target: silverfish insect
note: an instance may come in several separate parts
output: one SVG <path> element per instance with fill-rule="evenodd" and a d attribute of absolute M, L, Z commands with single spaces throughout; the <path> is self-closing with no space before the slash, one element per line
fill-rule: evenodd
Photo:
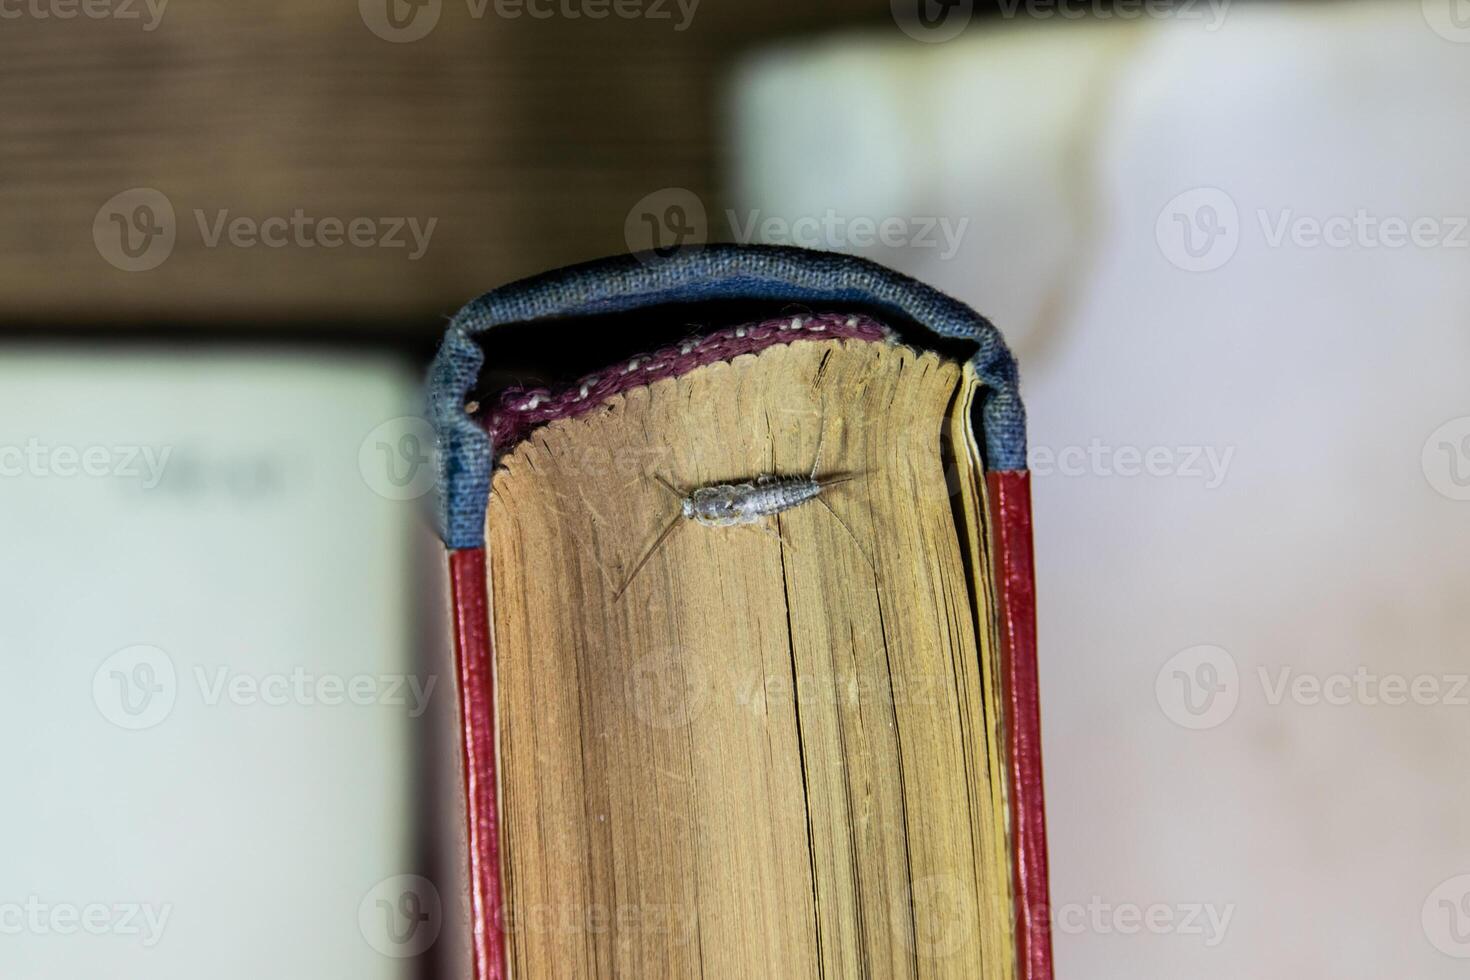
<path fill-rule="evenodd" d="M 658 536 L 651 547 L 639 560 L 613 599 L 619 599 L 645 565 L 684 520 L 690 520 L 708 527 L 752 526 L 778 537 L 780 532 L 767 527 L 765 519 L 813 500 L 823 505 L 859 547 L 871 566 L 872 562 L 847 524 L 821 495 L 825 489 L 854 479 L 857 474 L 835 474 L 817 477 L 821 454 L 821 438 L 811 472 L 804 476 L 781 476 L 767 473 L 759 475 L 752 481 L 710 484 L 696 488 L 685 494 L 656 474 L 651 474 L 656 481 L 679 501 L 680 511 Z"/>

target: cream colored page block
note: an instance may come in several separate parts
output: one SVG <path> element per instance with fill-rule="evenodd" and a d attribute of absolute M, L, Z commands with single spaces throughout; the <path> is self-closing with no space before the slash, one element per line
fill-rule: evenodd
<path fill-rule="evenodd" d="M 1010 975 L 1006 869 L 994 866 L 1004 818 L 990 760 L 972 591 L 940 452 L 940 437 L 962 379 L 958 366 L 884 344 L 803 342 L 706 368 L 629 393 L 586 417 L 546 426 L 508 456 L 496 475 L 488 522 L 501 723 L 501 769 L 512 958 L 517 976 L 830 976 L 965 977 Z M 680 487 L 810 471 L 820 444 L 822 473 L 857 473 L 815 501 L 779 515 L 768 530 L 680 525 L 618 600 L 615 591 L 678 509 L 653 473 Z"/>

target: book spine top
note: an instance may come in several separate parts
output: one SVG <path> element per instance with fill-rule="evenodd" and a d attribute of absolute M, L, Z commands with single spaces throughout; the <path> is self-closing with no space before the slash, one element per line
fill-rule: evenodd
<path fill-rule="evenodd" d="M 651 253 L 617 256 L 552 272 L 498 288 L 469 303 L 453 320 L 429 373 L 429 416 L 437 434 L 441 534 L 451 550 L 483 545 L 485 511 L 496 450 L 489 432 L 467 414 L 465 405 L 486 357 L 477 338 L 496 327 L 509 324 L 618 313 L 676 303 L 775 301 L 873 310 L 907 342 L 923 349 L 945 340 L 963 340 L 976 345 L 971 361 L 984 390 L 976 411 L 987 469 L 995 471 L 1025 470 L 1025 418 L 1014 359 L 995 325 L 966 305 L 907 276 L 855 256 L 778 246 L 744 245 L 707 245 L 662 256 Z"/>

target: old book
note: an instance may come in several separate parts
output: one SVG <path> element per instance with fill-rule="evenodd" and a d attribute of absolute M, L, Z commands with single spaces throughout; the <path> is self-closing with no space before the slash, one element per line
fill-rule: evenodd
<path fill-rule="evenodd" d="M 440 426 L 448 456 L 446 525 L 462 546 L 466 511 L 481 521 L 484 548 L 460 546 L 450 558 L 456 587 L 477 961 L 481 976 L 1042 978 L 1050 973 L 1044 929 L 1033 912 L 1045 898 L 1032 656 L 1029 645 L 1029 524 L 1020 485 L 987 475 L 980 432 L 994 385 L 982 362 L 925 349 L 866 314 L 836 310 L 712 331 L 662 352 L 615 365 L 563 391 L 485 393 L 494 403 L 472 420 L 496 447 L 475 507 L 466 505 L 462 420 Z M 681 499 L 702 486 L 764 484 L 761 478 L 813 479 L 822 492 L 747 522 L 715 527 L 692 519 Z M 772 250 L 740 250 L 733 260 L 763 262 Z"/>

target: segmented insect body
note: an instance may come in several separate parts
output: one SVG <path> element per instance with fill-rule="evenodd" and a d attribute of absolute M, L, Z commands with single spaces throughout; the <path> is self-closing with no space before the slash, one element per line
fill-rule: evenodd
<path fill-rule="evenodd" d="M 697 488 L 681 500 L 682 515 L 706 526 L 722 527 L 743 524 L 756 524 L 764 518 L 792 508 L 817 497 L 825 487 L 839 480 L 819 481 L 814 477 L 779 477 L 767 474 L 754 481 L 735 484 L 720 484 Z"/>
<path fill-rule="evenodd" d="M 825 488 L 853 479 L 854 474 L 839 474 L 819 479 L 816 474 L 821 455 L 820 439 L 811 474 L 799 477 L 764 474 L 752 481 L 706 485 L 692 490 L 686 495 L 655 474 L 654 479 L 680 501 L 680 513 L 664 529 L 638 562 L 613 598 L 619 599 L 646 563 L 685 519 L 710 527 L 727 527 L 741 525 L 764 527 L 764 518 L 775 515 L 815 499 L 827 509 L 856 544 L 856 537 L 846 523 L 820 495 Z M 864 557 L 871 565 L 872 561 L 864 551 Z"/>

